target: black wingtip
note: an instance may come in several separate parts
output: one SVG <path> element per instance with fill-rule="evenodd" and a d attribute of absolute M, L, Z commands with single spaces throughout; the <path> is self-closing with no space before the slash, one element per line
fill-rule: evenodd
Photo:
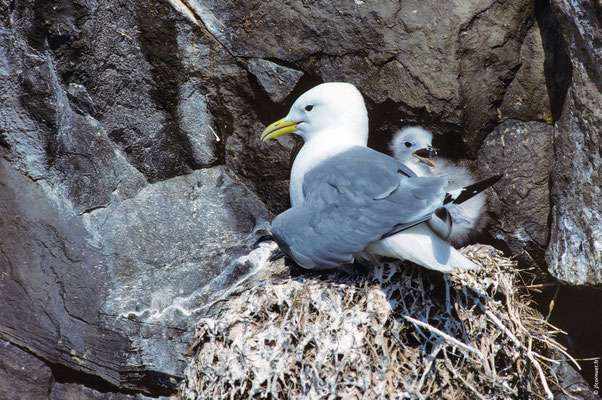
<path fill-rule="evenodd" d="M 277 240 L 273 237 L 273 235 L 268 233 L 258 237 L 255 243 L 254 242 L 254 247 L 258 246 L 261 243 L 267 241 L 274 241 L 278 243 L 279 247 L 272 251 L 271 255 L 268 257 L 268 261 L 271 262 L 275 261 L 281 258 L 283 258 L 287 255 L 280 247 L 280 245 Z"/>
<path fill-rule="evenodd" d="M 283 252 L 280 248 L 276 248 L 269 257 L 267 261 L 272 262 L 285 257 L 286 255 L 284 251 Z"/>
<path fill-rule="evenodd" d="M 455 198 L 449 193 L 445 196 L 444 204 L 452 203 L 455 204 L 460 204 L 468 200 L 498 182 L 503 176 L 503 174 L 499 174 L 462 188 L 461 192 Z"/>
<path fill-rule="evenodd" d="M 492 186 L 498 182 L 503 176 L 503 174 L 498 174 L 496 175 L 486 179 L 485 180 L 478 183 L 476 184 L 482 184 L 486 187 L 485 188 Z"/>
<path fill-rule="evenodd" d="M 258 246 L 261 243 L 267 241 L 274 241 L 274 239 L 272 235 L 268 233 L 269 234 L 265 234 L 258 237 L 253 245 L 253 247 L 254 247 Z"/>

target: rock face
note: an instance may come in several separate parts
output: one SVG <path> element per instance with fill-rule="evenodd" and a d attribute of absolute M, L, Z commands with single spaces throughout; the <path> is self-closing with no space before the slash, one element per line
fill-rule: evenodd
<path fill-rule="evenodd" d="M 0 397 L 6 399 L 14 398 L 31 399 L 41 399 L 46 397 L 51 385 L 52 373 L 49 367 L 42 361 L 6 341 L 0 341 Z"/>
<path fill-rule="evenodd" d="M 43 2 L 19 3 L 1 9 L 0 42 L 0 155 L 0 336 L 12 349 L 5 359 L 11 368 L 37 364 L 48 365 L 44 376 L 23 376 L 24 384 L 1 398 L 43 398 L 34 393 L 54 393 L 55 398 L 74 397 L 80 386 L 52 387 L 58 374 L 104 392 L 138 392 L 156 396 L 174 393 L 185 364 L 184 354 L 193 337 L 189 325 L 214 295 L 245 275 L 252 266 L 248 255 L 256 239 L 268 226 L 269 214 L 259 199 L 224 165 L 223 144 L 236 119 L 225 109 L 214 118 L 210 96 L 227 101 L 229 90 L 247 91 L 246 76 L 238 69 L 226 71 L 232 65 L 201 73 L 210 61 L 201 55 L 212 51 L 210 39 L 198 40 L 199 31 L 170 7 L 144 3 L 64 2 L 51 6 Z M 232 108 L 249 97 L 236 93 Z M 227 85 L 207 83 L 213 78 L 230 82 L 230 90 Z M 229 121 L 218 124 L 219 117 Z"/>
<path fill-rule="evenodd" d="M 255 76 L 265 92 L 269 95 L 271 101 L 278 103 L 284 100 L 293 90 L 299 79 L 303 76 L 303 72 L 293 69 L 262 59 L 251 59 L 248 64 L 248 71 Z"/>
<path fill-rule="evenodd" d="M 309 74 L 328 81 L 344 80 L 357 84 L 370 101 L 379 104 L 394 102 L 396 118 L 434 121 L 440 125 L 469 133 L 462 138 L 475 150 L 480 138 L 493 126 L 497 116 L 496 108 L 502 100 L 505 89 L 514 76 L 519 65 L 521 44 L 532 21 L 533 5 L 531 1 L 476 1 L 456 3 L 424 2 L 380 3 L 343 1 L 328 5 L 295 1 L 274 1 L 261 2 L 251 7 L 240 7 L 233 1 L 190 2 L 208 29 L 234 56 L 275 59 L 284 64 L 294 63 Z"/>
<path fill-rule="evenodd" d="M 568 47 L 573 70 L 573 80 L 559 121 L 555 124 L 554 145 L 555 165 L 552 174 L 552 210 L 551 235 L 546 255 L 551 273 L 560 280 L 573 284 L 601 285 L 602 281 L 602 208 L 602 25 L 602 3 L 591 1 L 572 3 L 565 1 L 554 1 L 554 8 L 562 27 L 562 32 Z"/>
<path fill-rule="evenodd" d="M 553 164 L 553 127 L 539 122 L 522 122 L 515 120 L 507 120 L 498 126 L 484 141 L 478 157 L 478 166 L 482 175 L 489 176 L 503 172 L 503 180 L 494 187 L 494 194 L 489 197 L 488 211 L 495 214 L 491 227 L 491 233 L 498 239 L 505 241 L 513 254 L 519 255 L 521 260 L 527 263 L 544 263 L 544 255 L 548 239 L 548 217 L 550 212 L 549 191 L 549 177 Z"/>
<path fill-rule="evenodd" d="M 496 186 L 491 234 L 507 243 L 512 252 L 546 267 L 559 279 L 574 284 L 600 285 L 600 242 L 600 118 L 600 6 L 596 3 L 512 1 L 394 2 L 337 1 L 329 5 L 298 0 L 257 2 L 170 0 L 165 2 L 110 0 L 27 0 L 16 2 L 0 1 L 0 303 L 1 374 L 23 384 L 0 386 L 0 398 L 27 398 L 50 393 L 51 398 L 139 398 L 174 394 L 181 376 L 196 320 L 216 296 L 247 275 L 270 251 L 254 242 L 265 233 L 272 215 L 288 207 L 288 179 L 291 154 L 299 143 L 292 136 L 262 144 L 257 137 L 266 124 L 284 116 L 298 95 L 321 81 L 345 80 L 356 84 L 365 96 L 371 122 L 370 145 L 383 151 L 396 128 L 417 122 L 438 133 L 444 156 L 477 160 L 482 173 L 506 171 L 507 177 Z"/>

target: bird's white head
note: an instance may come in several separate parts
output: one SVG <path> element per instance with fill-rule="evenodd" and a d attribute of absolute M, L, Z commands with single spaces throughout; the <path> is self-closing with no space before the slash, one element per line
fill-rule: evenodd
<path fill-rule="evenodd" d="M 436 150 L 432 147 L 432 133 L 420 127 L 405 127 L 397 132 L 396 132 L 391 142 L 390 147 L 396 159 L 418 173 L 416 169 L 421 170 L 436 167 L 436 164 L 429 158 L 436 154 Z M 418 175 L 425 175 L 422 172 Z"/>
<path fill-rule="evenodd" d="M 302 137 L 306 143 L 318 137 L 326 140 L 326 135 L 331 136 L 327 139 L 343 141 L 347 144 L 353 144 L 366 145 L 368 137 L 368 115 L 362 95 L 353 84 L 339 82 L 330 82 L 321 84 L 304 93 L 295 101 L 286 117 L 268 126 L 261 135 L 261 139 L 265 141 L 287 133 L 294 133 Z"/>

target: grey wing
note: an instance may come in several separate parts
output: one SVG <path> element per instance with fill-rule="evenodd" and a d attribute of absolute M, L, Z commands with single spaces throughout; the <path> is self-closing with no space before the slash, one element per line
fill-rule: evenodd
<path fill-rule="evenodd" d="M 390 157 L 367 148 L 358 148 L 334 157 L 311 170 L 305 177 L 303 188 L 305 198 L 302 205 L 292 208 L 277 216 L 272 225 L 272 233 L 281 248 L 301 266 L 307 268 L 331 268 L 354 261 L 354 254 L 362 250 L 369 244 L 391 234 L 427 220 L 442 203 L 445 195 L 446 179 L 416 177 L 410 170 Z"/>

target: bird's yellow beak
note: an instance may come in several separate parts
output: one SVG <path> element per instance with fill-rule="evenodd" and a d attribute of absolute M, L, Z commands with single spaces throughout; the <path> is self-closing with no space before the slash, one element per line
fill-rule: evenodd
<path fill-rule="evenodd" d="M 293 132 L 297 129 L 299 122 L 288 121 L 284 118 L 283 118 L 267 126 L 261 135 L 261 141 L 266 141 L 288 133 Z"/>

